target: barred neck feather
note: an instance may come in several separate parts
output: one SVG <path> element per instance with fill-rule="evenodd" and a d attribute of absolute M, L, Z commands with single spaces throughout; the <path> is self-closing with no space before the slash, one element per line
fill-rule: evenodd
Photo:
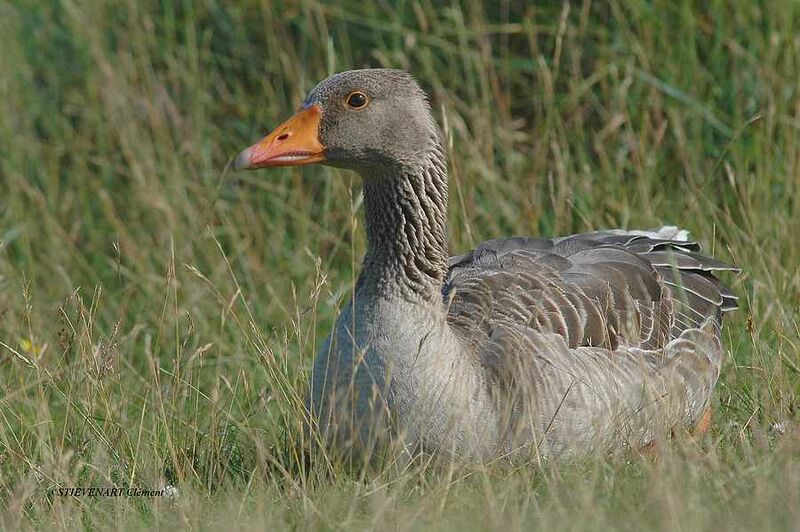
<path fill-rule="evenodd" d="M 368 246 L 358 285 L 372 295 L 382 297 L 398 295 L 410 300 L 441 301 L 441 289 L 447 269 L 447 237 L 446 222 L 448 198 L 446 156 L 437 136 L 432 136 L 432 150 L 419 164 L 410 166 L 377 167 L 363 175 L 366 224 Z"/>

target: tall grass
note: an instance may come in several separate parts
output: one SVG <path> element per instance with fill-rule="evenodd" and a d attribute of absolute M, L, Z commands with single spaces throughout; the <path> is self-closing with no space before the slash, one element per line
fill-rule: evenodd
<path fill-rule="evenodd" d="M 550 2 L 524 7 L 518 2 L 254 2 L 225 3 L 19 0 L 0 7 L 0 527 L 180 527 L 405 528 L 793 528 L 800 522 L 800 431 L 796 430 L 800 357 L 800 6 L 795 1 L 664 1 Z M 428 91 L 448 141 L 451 174 L 450 241 L 453 252 L 507 234 L 548 235 L 608 227 L 648 227 L 670 222 L 685 227 L 717 257 L 736 262 L 745 272 L 731 281 L 743 304 L 723 330 L 730 352 L 718 388 L 711 433 L 701 441 L 677 441 L 656 460 L 589 461 L 540 467 L 503 464 L 465 470 L 425 466 L 354 473 L 320 458 L 306 460 L 302 432 L 304 386 L 315 351 L 351 287 L 364 246 L 359 182 L 353 174 L 320 167 L 238 175 L 225 171 L 230 158 L 293 111 L 313 84 L 335 71 L 367 66 L 396 66 L 413 72 Z M 162 487 L 178 486 L 179 498 L 75 498 L 58 496 L 57 487 L 83 486 Z"/>

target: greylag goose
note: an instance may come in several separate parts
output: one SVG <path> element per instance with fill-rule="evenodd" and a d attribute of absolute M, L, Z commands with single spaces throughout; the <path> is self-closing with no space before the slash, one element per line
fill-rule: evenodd
<path fill-rule="evenodd" d="M 706 415 L 725 351 L 720 339 L 723 313 L 737 308 L 737 297 L 715 277 L 717 271 L 737 269 L 698 253 L 698 244 L 686 240 L 686 233 L 671 227 L 650 231 L 609 230 L 555 238 L 503 238 L 490 240 L 462 255 L 448 257 L 446 223 L 448 180 L 445 148 L 424 92 L 408 72 L 386 69 L 365 69 L 336 73 L 312 89 L 299 112 L 237 157 L 235 167 L 249 169 L 319 163 L 355 170 L 362 176 L 368 246 L 351 301 L 342 310 L 316 358 L 310 379 L 309 408 L 320 441 L 332 448 L 369 453 L 380 441 L 399 442 L 403 448 L 485 461 L 505 456 L 531 456 L 544 459 L 649 446 L 661 433 L 699 425 Z"/>

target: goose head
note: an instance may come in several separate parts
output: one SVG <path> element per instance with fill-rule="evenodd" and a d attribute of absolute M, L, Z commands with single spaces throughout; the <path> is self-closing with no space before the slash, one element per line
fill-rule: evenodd
<path fill-rule="evenodd" d="M 253 169 L 282 166 L 296 166 L 316 163 L 352 169 L 364 175 L 372 175 L 387 167 L 413 167 L 421 164 L 438 145 L 438 131 L 425 94 L 411 75 L 401 70 L 385 69 L 365 69 L 348 71 L 336 74 L 319 83 L 310 93 L 299 111 L 258 142 L 240 153 L 235 162 L 236 169 Z"/>

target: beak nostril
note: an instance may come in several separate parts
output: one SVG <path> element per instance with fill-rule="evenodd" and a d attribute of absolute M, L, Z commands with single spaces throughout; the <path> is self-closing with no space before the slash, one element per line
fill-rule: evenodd
<path fill-rule="evenodd" d="M 276 140 L 280 141 L 284 141 L 285 140 L 290 136 L 289 133 L 284 133 L 279 136 L 278 136 Z"/>

